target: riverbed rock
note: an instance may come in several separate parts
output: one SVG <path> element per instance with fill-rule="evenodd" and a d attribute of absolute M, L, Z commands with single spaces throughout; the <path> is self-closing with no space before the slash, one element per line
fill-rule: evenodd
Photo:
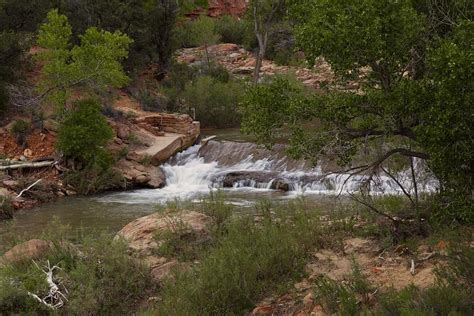
<path fill-rule="evenodd" d="M 278 190 L 282 191 L 287 192 L 290 190 L 290 185 L 287 181 L 280 179 L 276 179 L 278 180 L 273 181 L 271 187 L 271 189 Z"/>
<path fill-rule="evenodd" d="M 207 235 L 208 231 L 207 227 L 211 223 L 212 219 L 207 215 L 194 211 L 183 210 L 175 213 L 156 213 L 143 217 L 139 218 L 128 224 L 117 234 L 116 238 L 124 238 L 128 243 L 129 249 L 139 255 L 148 256 L 152 254 L 155 249 L 159 246 L 159 241 L 154 237 L 161 231 L 174 230 L 177 225 L 187 228 L 180 233 L 186 234 L 190 231 L 198 235 Z"/>
<path fill-rule="evenodd" d="M 3 261 L 4 264 L 14 264 L 34 260 L 39 258 L 46 254 L 51 248 L 51 243 L 47 241 L 38 239 L 33 239 L 20 244 L 15 246 L 4 254 L 0 261 L 0 265 Z"/>
<path fill-rule="evenodd" d="M 165 183 L 165 176 L 160 168 L 151 165 L 145 166 L 136 161 L 131 160 L 121 159 L 115 166 L 115 170 L 122 174 L 123 178 L 128 182 L 127 186 L 145 188 L 162 188 Z"/>

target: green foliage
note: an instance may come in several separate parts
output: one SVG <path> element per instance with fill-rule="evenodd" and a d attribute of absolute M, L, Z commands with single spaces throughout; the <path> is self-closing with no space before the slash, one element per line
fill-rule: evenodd
<path fill-rule="evenodd" d="M 449 19 L 441 29 L 430 25 L 436 18 L 438 7 L 423 8 L 419 3 L 408 0 L 396 1 L 355 1 L 304 0 L 290 2 L 290 20 L 298 21 L 294 28 L 297 45 L 304 53 L 310 65 L 321 56 L 329 62 L 338 79 L 311 96 L 302 96 L 289 85 L 278 80 L 250 89 L 243 105 L 243 130 L 255 134 L 262 143 L 273 143 L 279 129 L 286 126 L 290 131 L 290 153 L 297 158 L 306 158 L 315 162 L 320 156 L 329 154 L 336 157 L 340 165 L 351 165 L 362 148 L 379 148 L 375 156 L 366 155 L 365 160 L 373 160 L 367 166 L 377 168 L 396 157 L 416 157 L 425 160 L 440 181 L 442 191 L 453 192 L 451 202 L 459 198 L 465 201 L 470 198 L 473 189 L 472 134 L 472 78 L 473 49 L 472 44 L 473 26 L 468 6 L 460 6 L 458 1 L 451 2 L 442 8 L 446 13 L 462 9 L 455 19 Z M 339 88 L 349 79 L 358 82 L 360 86 L 359 93 L 349 93 Z M 313 129 L 303 128 L 307 122 L 318 122 Z M 467 220 L 469 213 L 458 214 L 457 219 Z"/>
<path fill-rule="evenodd" d="M 241 105 L 242 116 L 244 119 L 242 123 L 242 130 L 246 133 L 255 135 L 260 142 L 270 144 L 270 140 L 277 136 L 274 131 L 285 123 L 292 123 L 288 104 L 291 102 L 297 102 L 303 95 L 303 87 L 295 80 L 289 80 L 285 77 L 281 76 L 276 76 L 268 83 L 264 83 L 247 89 Z"/>
<path fill-rule="evenodd" d="M 18 145 L 25 147 L 26 145 L 26 139 L 31 130 L 31 126 L 29 122 L 20 119 L 16 121 L 12 125 L 11 129 L 11 133 L 15 136 L 15 139 Z"/>
<path fill-rule="evenodd" d="M 192 43 L 196 46 L 207 46 L 215 44 L 220 40 L 220 35 L 216 31 L 216 27 L 214 19 L 206 16 L 201 16 L 193 22 L 190 30 L 192 38 Z"/>
<path fill-rule="evenodd" d="M 68 0 L 60 2 L 59 11 L 67 16 L 73 28 L 74 42 L 78 42 L 78 36 L 86 31 L 90 27 L 95 27 L 109 31 L 120 31 L 134 40 L 130 47 L 130 55 L 125 64 L 128 71 L 136 71 L 150 63 L 158 63 L 161 72 L 168 66 L 173 50 L 171 39 L 178 10 L 177 1 L 173 0 L 97 0 L 75 1 Z"/>
<path fill-rule="evenodd" d="M 440 40 L 433 49 L 428 52 L 428 70 L 426 94 L 429 105 L 426 110 L 422 112 L 423 125 L 418 126 L 416 130 L 418 136 L 431 157 L 429 164 L 447 190 L 452 189 L 458 191 L 463 191 L 469 196 L 474 188 L 474 159 L 470 153 L 474 147 L 474 141 L 472 134 L 474 123 L 474 84 L 472 80 L 474 76 L 474 70 L 472 66 L 474 62 L 474 21 L 464 21 L 455 27 L 450 37 Z"/>
<path fill-rule="evenodd" d="M 241 314 L 250 308 L 264 295 L 291 280 L 300 277 L 303 272 L 304 260 L 309 248 L 315 245 L 318 239 L 314 238 L 318 229 L 315 218 L 308 214 L 292 213 L 292 215 L 275 222 L 269 219 L 260 224 L 255 224 L 252 218 L 236 219 L 227 225 L 227 231 L 209 251 L 196 267 L 189 271 L 178 273 L 174 279 L 166 282 L 164 286 L 162 303 L 158 305 L 158 311 L 163 315 L 175 314 L 176 315 Z"/>
<path fill-rule="evenodd" d="M 122 175 L 116 171 L 107 167 L 112 163 L 112 159 L 106 156 L 106 160 L 99 163 L 102 165 L 88 165 L 83 169 L 74 171 L 70 171 L 64 174 L 64 182 L 67 184 L 72 186 L 79 194 L 86 195 L 95 194 L 109 190 L 121 189 L 126 188 L 126 184 Z"/>
<path fill-rule="evenodd" d="M 128 82 L 128 78 L 124 73 L 120 62 L 128 56 L 128 46 L 133 42 L 130 38 L 119 31 L 112 33 L 94 28 L 88 28 L 83 35 L 79 36 L 81 43 L 69 49 L 72 29 L 66 16 L 59 14 L 57 10 L 53 10 L 48 13 L 47 22 L 41 25 L 37 41 L 46 50 L 38 54 L 38 58 L 45 63 L 42 69 L 42 80 L 40 89 L 44 93 L 50 93 L 55 92 L 55 100 L 61 105 L 66 101 L 68 91 L 72 88 L 78 86 L 83 86 L 92 90 L 102 90 L 109 86 L 120 87 Z"/>
<path fill-rule="evenodd" d="M 199 7 L 203 8 L 207 8 L 208 6 L 208 0 L 182 0 L 184 1 L 180 1 L 180 12 L 184 14 L 189 12 Z"/>
<path fill-rule="evenodd" d="M 248 28 L 245 21 L 237 19 L 229 15 L 225 15 L 218 18 L 215 23 L 215 28 L 216 32 L 220 37 L 220 41 L 223 43 L 232 43 L 240 45 L 243 45 Z"/>
<path fill-rule="evenodd" d="M 0 221 L 5 219 L 9 219 L 13 218 L 13 214 L 14 210 L 12 205 L 11 202 L 11 198 L 7 196 L 1 196 L 0 194 Z"/>
<path fill-rule="evenodd" d="M 360 1 L 343 1 L 317 0 L 319 1 L 296 1 L 292 7 L 295 18 L 302 19 L 302 23 L 295 25 L 295 33 L 299 46 L 307 55 L 308 62 L 312 63 L 320 56 L 324 56 L 334 69 L 339 72 L 358 71 L 361 66 L 374 66 L 380 62 L 379 66 L 387 69 L 387 74 L 391 76 L 401 72 L 410 59 L 410 49 L 416 46 L 424 30 L 424 18 L 416 12 L 409 0 L 397 1 L 378 1 L 374 0 Z M 347 45 L 348 40 L 352 45 Z"/>
<path fill-rule="evenodd" d="M 0 32 L 3 30 L 10 30 L 14 32 L 36 32 L 38 24 L 42 22 L 46 15 L 53 5 L 53 1 L 47 0 L 39 0 L 35 1 L 23 0 L 2 0 L 0 3 Z"/>
<path fill-rule="evenodd" d="M 195 109 L 196 115 L 196 119 L 200 121 L 203 126 L 214 127 L 228 127 L 237 126 L 239 123 L 238 103 L 241 98 L 243 89 L 242 84 L 236 81 L 230 81 L 226 83 L 219 81 L 208 76 L 202 76 L 187 84 L 183 96 L 186 105 Z"/>
<path fill-rule="evenodd" d="M 76 240 L 81 246 L 75 246 L 64 240 L 64 235 L 55 233 L 58 239 L 53 239 L 54 248 L 36 263 L 42 268 L 48 259 L 51 264 L 57 264 L 62 270 L 54 270 L 54 278 L 61 281 L 60 288 L 63 292 L 65 287 L 68 291 L 67 296 L 68 300 L 61 311 L 66 314 L 85 315 L 114 314 L 129 314 L 135 312 L 138 304 L 145 298 L 147 291 L 153 291 L 154 287 L 150 279 L 148 268 L 142 265 L 127 255 L 127 245 L 121 241 L 113 241 L 110 236 L 103 235 L 93 238 L 89 236 L 79 235 Z M 0 268 L 0 312 L 7 314 L 15 313 L 26 314 L 46 314 L 52 311 L 26 294 L 28 291 L 42 296 L 46 295 L 48 288 L 44 274 L 32 261 L 24 264 L 8 265 Z M 54 231 L 58 232 L 61 228 L 55 224 Z"/>
<path fill-rule="evenodd" d="M 217 28 L 215 20 L 209 17 L 205 16 L 201 16 L 193 21 L 185 21 L 180 24 L 176 31 L 174 35 L 175 41 L 178 47 L 191 47 L 206 46 L 206 54 L 207 52 L 207 46 L 215 44 L 219 42 L 220 38 Z"/>
<path fill-rule="evenodd" d="M 23 50 L 19 42 L 19 36 L 11 31 L 0 31 L 0 83 L 8 82 L 16 78 L 16 70 L 20 67 L 20 63 L 23 52 Z"/>
<path fill-rule="evenodd" d="M 169 219 L 168 223 L 171 227 L 166 230 L 158 231 L 154 236 L 160 246 L 157 248 L 156 254 L 161 257 L 176 258 L 181 261 L 185 262 L 193 261 L 199 258 L 209 244 L 210 242 L 209 238 L 201 236 L 187 226 L 180 220 Z"/>
<path fill-rule="evenodd" d="M 99 166 L 106 169 L 110 164 L 110 160 L 104 148 L 108 141 L 113 138 L 113 133 L 105 118 L 100 111 L 100 106 L 98 102 L 91 99 L 75 102 L 72 110 L 68 112 L 62 122 L 58 133 L 57 148 L 68 157 L 75 159 L 87 166 Z"/>
<path fill-rule="evenodd" d="M 228 127 L 237 126 L 240 120 L 238 109 L 238 104 L 243 94 L 244 85 L 240 82 L 232 79 L 227 70 L 222 66 L 212 63 L 208 65 L 194 66 L 189 66 L 185 64 L 176 63 L 171 66 L 167 77 L 162 84 L 162 91 L 168 100 L 164 108 L 168 111 L 172 111 L 187 112 L 191 114 L 196 114 L 196 118 L 201 122 L 202 126 L 215 127 Z M 194 107 L 194 111 L 190 109 Z"/>
<path fill-rule="evenodd" d="M 6 84 L 10 83 L 18 77 L 17 73 L 20 67 L 22 56 L 24 52 L 19 42 L 19 36 L 13 32 L 8 30 L 3 31 L 0 26 L 0 118 L 4 115 L 7 109 L 9 98 L 6 88 Z"/>

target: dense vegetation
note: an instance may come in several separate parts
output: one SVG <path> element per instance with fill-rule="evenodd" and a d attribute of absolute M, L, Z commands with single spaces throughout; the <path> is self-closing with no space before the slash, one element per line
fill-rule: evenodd
<path fill-rule="evenodd" d="M 149 267 L 130 255 L 125 242 L 100 233 L 72 235 L 56 221 L 41 238 L 50 242 L 50 249 L 37 260 L 0 265 L 0 314 L 48 314 L 53 311 L 31 294 L 46 296 L 50 288 L 42 268 L 50 264 L 57 265 L 54 275 L 68 299 L 59 311 L 64 314 L 225 315 L 244 315 L 265 298 L 285 293 L 307 276 L 305 267 L 316 251 L 328 250 L 344 255 L 344 238 L 369 238 L 378 243 L 375 257 L 395 250 L 400 247 L 415 259 L 418 245 L 441 241 L 447 245 L 436 253 L 436 282 L 427 288 L 375 289 L 355 260 L 343 283 L 324 276 L 313 279 L 310 288 L 313 300 L 328 314 L 353 315 L 473 315 L 474 280 L 472 239 L 474 176 L 473 140 L 474 112 L 474 2 L 467 0 L 250 0 L 247 12 L 238 19 L 231 16 L 187 18 L 185 14 L 198 6 L 208 6 L 206 0 L 0 0 L 0 120 L 7 122 L 9 112 L 22 117 L 9 124 L 9 131 L 23 151 L 27 146 L 27 134 L 36 129 L 43 130 L 44 108 L 55 124 L 56 148 L 62 165 L 69 170 L 62 173 L 61 184 L 84 195 L 121 187 L 124 180 L 112 167 L 116 160 L 127 157 L 129 147 L 123 146 L 115 157 L 106 149 L 115 136 L 108 120 L 133 124 L 132 113 L 120 113 L 111 106 L 119 90 L 138 100 L 143 110 L 193 114 L 203 127 L 223 128 L 240 126 L 265 146 L 283 137 L 289 140 L 289 155 L 316 163 L 323 157 L 333 160 L 352 177 L 364 175 L 360 191 L 349 196 L 358 203 L 341 204 L 329 215 L 298 200 L 281 206 L 263 200 L 250 215 L 237 212 L 224 199 L 211 199 L 192 206 L 212 218 L 207 237 L 194 244 L 191 233 L 183 237 L 170 230 L 156 233 L 162 242 L 154 255 L 178 261 L 185 268 L 174 271 L 161 283 L 151 281 Z M 318 89 L 307 88 L 291 74 L 261 75 L 262 59 L 272 59 L 276 64 L 313 67 L 317 62 L 329 62 L 335 80 L 320 82 Z M 232 74 L 216 60 L 212 45 L 229 42 L 240 45 L 255 55 L 253 78 Z M 401 188 L 400 196 L 379 197 L 372 192 L 379 175 L 385 175 Z M 418 187 L 419 171 L 431 171 L 439 182 L 439 191 L 428 195 Z M 189 64 L 177 62 L 173 54 L 180 48 L 196 48 L 197 59 Z M 11 199 L 0 195 L 0 219 L 13 217 Z M 402 182 L 396 176 L 404 171 L 410 180 Z M 140 168 L 150 164 L 151 157 L 143 157 Z M 7 243 L 1 242 L 0 251 L 6 250 Z M 130 143 L 137 136 L 129 132 Z M 18 243 L 18 230 L 12 230 Z"/>
<path fill-rule="evenodd" d="M 444 212 L 450 212 L 454 219 L 466 222 L 473 222 L 472 201 L 474 163 L 470 153 L 474 147 L 472 135 L 473 117 L 473 88 L 472 83 L 474 55 L 473 50 L 474 25 L 472 21 L 472 4 L 462 1 L 454 1 L 446 7 L 432 6 L 417 6 L 411 1 L 294 1 L 290 6 L 290 17 L 300 22 L 294 28 L 297 45 L 304 52 L 309 65 L 321 56 L 328 61 L 343 85 L 350 79 L 359 83 L 359 93 L 346 93 L 333 84 L 322 87 L 323 92 L 307 96 L 297 92 L 293 86 L 279 79 L 257 86 L 248 93 L 243 108 L 244 116 L 243 129 L 254 134 L 263 142 L 271 143 L 277 129 L 286 126 L 291 130 L 291 154 L 316 161 L 322 155 L 333 155 L 345 166 L 349 166 L 354 175 L 368 172 L 374 174 L 382 169 L 385 163 L 394 156 L 406 157 L 412 165 L 415 158 L 425 160 L 440 181 L 442 195 L 459 203 L 446 202 Z M 361 149 L 373 145 L 384 150 L 372 158 L 372 162 L 357 166 L 353 165 L 353 158 Z M 318 130 L 304 130 L 302 122 L 316 120 L 321 123 Z M 447 15 L 442 21 L 438 15 Z"/>
<path fill-rule="evenodd" d="M 42 269 L 48 261 L 61 267 L 53 273 L 55 280 L 60 281 L 60 290 L 67 294 L 68 300 L 60 311 L 65 313 L 97 315 L 107 313 L 154 315 L 199 315 L 246 314 L 261 300 L 273 294 L 280 295 L 292 289 L 294 283 L 306 278 L 305 265 L 316 250 L 342 251 L 344 239 L 352 237 L 380 237 L 384 235 L 384 227 L 379 225 L 375 218 L 364 217 L 366 224 L 362 226 L 346 217 L 360 208 L 355 205 L 348 205 L 352 211 L 331 211 L 329 216 L 321 216 L 327 213 L 309 206 L 302 200 L 279 205 L 263 200 L 255 209 L 261 220 L 256 221 L 253 215 L 233 216 L 234 209 L 226 203 L 221 195 L 204 201 L 200 210 L 213 218 L 209 237 L 196 243 L 188 233 L 185 240 L 175 231 L 176 236 L 161 231 L 157 238 L 166 238 L 160 249 L 160 256 L 177 259 L 189 268 L 177 270 L 159 286 L 151 281 L 148 268 L 129 256 L 124 243 L 105 234 L 71 234 L 71 229 L 54 221 L 43 234 L 43 239 L 52 241 L 51 250 L 34 262 L 20 262 L 0 268 L 0 310 L 4 313 L 46 313 L 50 311 L 46 306 L 35 301 L 27 292 L 45 296 L 48 289 Z M 444 230 L 440 227 L 433 234 L 451 243 L 445 263 L 436 270 L 437 281 L 426 289 L 410 285 L 400 290 L 380 288 L 375 292 L 375 285 L 371 283 L 356 261 L 352 261 L 352 268 L 343 283 L 321 276 L 312 281 L 309 290 L 326 313 L 338 313 L 342 315 L 468 315 L 472 313 L 473 277 L 472 261 L 474 252 L 467 244 L 471 238 L 469 230 Z M 416 249 L 418 243 L 430 242 L 416 237 L 405 242 L 410 249 Z M 168 205 L 168 211 L 180 211 L 181 205 Z M 382 199 L 378 202 L 388 205 L 389 200 Z M 16 242 L 19 236 L 12 227 Z"/>

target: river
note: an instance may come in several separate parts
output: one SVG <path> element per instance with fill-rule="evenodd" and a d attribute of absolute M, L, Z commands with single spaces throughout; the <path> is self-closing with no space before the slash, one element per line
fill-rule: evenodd
<path fill-rule="evenodd" d="M 209 142 L 204 146 L 196 145 L 178 154 L 161 167 L 166 177 L 166 186 L 161 189 L 146 189 L 131 191 L 107 193 L 100 196 L 64 198 L 52 203 L 45 204 L 33 209 L 18 212 L 13 223 L 16 231 L 33 235 L 38 233 L 55 217 L 74 228 L 81 227 L 92 229 L 116 231 L 135 218 L 154 212 L 158 207 L 174 201 L 188 201 L 198 203 L 212 191 L 220 190 L 225 193 L 227 202 L 235 205 L 238 210 L 251 210 L 258 201 L 264 198 L 274 201 L 287 201 L 302 196 L 315 203 L 352 192 L 356 191 L 365 177 L 361 176 L 352 177 L 347 182 L 348 175 L 328 172 L 329 167 L 311 166 L 307 162 L 290 159 L 286 156 L 283 145 L 276 145 L 271 151 L 249 142 L 218 140 Z M 374 189 L 374 194 L 401 194 L 400 190 L 393 180 L 385 176 L 379 176 L 377 185 Z M 421 185 L 421 191 L 435 191 L 437 182 L 429 179 Z M 411 179 L 403 173 L 398 173 L 402 182 L 409 187 Z M 12 222 L 0 225 L 0 234 L 5 233 Z"/>

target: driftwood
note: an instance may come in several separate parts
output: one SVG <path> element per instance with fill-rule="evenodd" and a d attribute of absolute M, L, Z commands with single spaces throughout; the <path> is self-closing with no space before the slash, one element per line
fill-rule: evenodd
<path fill-rule="evenodd" d="M 46 282 L 48 283 L 49 289 L 48 294 L 43 298 L 36 294 L 29 292 L 26 293 L 39 302 L 51 309 L 55 310 L 61 308 L 68 299 L 64 293 L 60 289 L 61 283 L 54 280 L 53 273 L 55 269 L 60 270 L 62 269 L 55 265 L 51 266 L 48 259 L 45 269 L 41 269 L 35 261 L 33 261 L 37 268 L 43 272 L 46 276 Z M 68 293 L 67 289 L 63 285 L 64 291 L 67 295 Z"/>
<path fill-rule="evenodd" d="M 22 195 L 22 194 L 26 192 L 32 188 L 40 182 L 43 180 L 41 179 L 39 179 L 29 186 L 21 191 L 16 197 L 16 198 L 20 198 Z"/>
<path fill-rule="evenodd" d="M 210 136 L 202 140 L 201 141 L 201 146 L 205 146 L 208 142 L 216 138 L 218 136 L 214 135 L 212 136 Z"/>
<path fill-rule="evenodd" d="M 48 167 L 53 165 L 57 162 L 53 161 L 43 161 L 41 162 L 28 162 L 11 164 L 11 165 L 0 166 L 0 171 L 11 170 L 27 168 L 39 168 Z"/>

